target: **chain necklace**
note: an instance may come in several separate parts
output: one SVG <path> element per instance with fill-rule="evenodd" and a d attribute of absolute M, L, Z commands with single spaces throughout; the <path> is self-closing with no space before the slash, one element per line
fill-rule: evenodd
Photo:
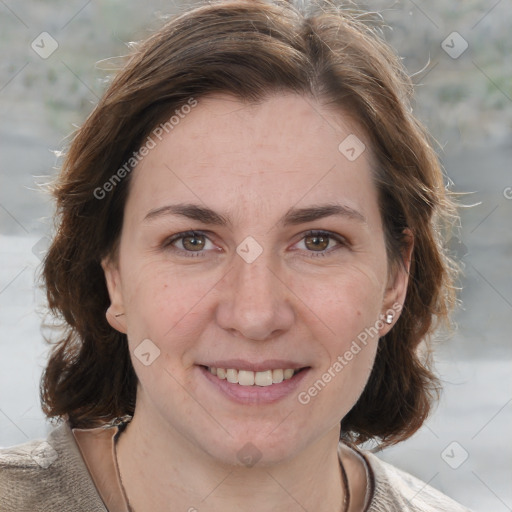
<path fill-rule="evenodd" d="M 123 420 L 119 423 L 117 425 L 119 429 L 114 439 L 114 447 L 115 463 L 123 497 L 128 507 L 128 512 L 135 512 L 129 501 L 120 472 L 117 451 L 117 442 L 120 435 L 123 431 L 129 421 Z M 350 504 L 350 493 L 348 480 L 348 476 L 340 458 L 339 460 L 342 476 L 342 483 L 344 491 L 344 496 L 342 508 L 342 512 L 348 512 Z"/>
<path fill-rule="evenodd" d="M 338 456 L 341 469 L 343 486 L 344 492 L 343 507 L 342 512 L 347 512 L 349 511 L 350 503 L 350 492 L 348 480 L 348 476 L 345 469 L 340 457 L 339 458 Z"/>

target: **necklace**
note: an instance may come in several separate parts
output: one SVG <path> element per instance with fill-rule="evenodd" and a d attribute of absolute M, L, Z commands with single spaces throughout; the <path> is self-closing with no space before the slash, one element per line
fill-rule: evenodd
<path fill-rule="evenodd" d="M 117 450 L 117 444 L 119 437 L 127 425 L 129 421 L 123 421 L 117 425 L 118 427 L 118 431 L 114 438 L 114 450 L 115 466 L 117 474 L 121 487 L 122 495 L 126 503 L 128 508 L 128 512 L 135 512 L 132 507 L 129 501 L 122 479 L 119 467 L 118 457 Z"/>
<path fill-rule="evenodd" d="M 121 486 L 122 495 L 126 503 L 128 508 L 128 512 L 135 512 L 131 505 L 127 496 L 123 481 L 120 473 L 118 461 L 117 450 L 116 442 L 114 444 L 114 450 L 116 466 L 117 474 L 118 475 Z M 117 437 L 116 435 L 116 440 L 117 442 Z"/>
<path fill-rule="evenodd" d="M 129 501 L 120 472 L 118 460 L 117 449 L 117 442 L 120 435 L 126 426 L 128 422 L 124 423 L 124 422 L 119 425 L 119 429 L 114 439 L 114 446 L 115 464 L 118 477 L 121 485 L 121 489 L 122 495 L 128 507 L 128 512 L 135 512 Z M 340 457 L 339 461 L 342 475 L 342 483 L 344 491 L 344 497 L 342 507 L 342 512 L 348 512 L 350 505 L 350 493 L 348 480 L 348 476 Z"/>
<path fill-rule="evenodd" d="M 341 469 L 342 476 L 342 480 L 344 491 L 343 507 L 342 512 L 347 512 L 349 511 L 350 503 L 350 492 L 348 480 L 348 476 L 344 466 L 340 458 L 339 457 L 339 461 Z"/>

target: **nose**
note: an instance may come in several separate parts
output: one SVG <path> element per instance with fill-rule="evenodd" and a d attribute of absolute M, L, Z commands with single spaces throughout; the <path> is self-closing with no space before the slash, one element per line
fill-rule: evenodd
<path fill-rule="evenodd" d="M 278 270 L 272 270 L 267 259 L 262 254 L 257 260 L 251 263 L 247 263 L 241 258 L 237 257 L 232 269 L 225 277 L 221 286 L 217 286 L 217 290 L 221 291 L 216 313 L 216 318 L 218 325 L 236 336 L 252 340 L 262 341 L 272 339 L 282 334 L 291 328 L 295 320 L 295 314 L 291 300 L 293 295 L 279 276 Z"/>

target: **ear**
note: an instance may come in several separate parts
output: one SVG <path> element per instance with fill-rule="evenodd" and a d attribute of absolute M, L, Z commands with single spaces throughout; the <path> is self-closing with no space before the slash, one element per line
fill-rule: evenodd
<path fill-rule="evenodd" d="M 106 282 L 111 304 L 106 312 L 106 317 L 109 324 L 118 331 L 125 334 L 127 333 L 124 303 L 121 283 L 121 279 L 118 264 L 109 257 L 102 259 L 101 263 L 105 276 Z"/>
<path fill-rule="evenodd" d="M 395 264 L 389 273 L 387 286 L 383 300 L 383 309 L 380 317 L 384 325 L 379 331 L 380 338 L 389 332 L 398 319 L 402 310 L 406 297 L 409 280 L 409 275 L 414 245 L 414 237 L 412 231 L 408 228 L 403 231 L 408 243 L 402 253 L 402 261 Z M 388 316 L 391 321 L 389 324 L 386 320 Z"/>

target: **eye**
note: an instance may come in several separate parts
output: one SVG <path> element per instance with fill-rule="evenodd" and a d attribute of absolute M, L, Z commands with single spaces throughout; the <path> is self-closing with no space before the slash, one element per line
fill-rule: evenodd
<path fill-rule="evenodd" d="M 199 234 L 192 235 L 186 236 L 180 239 L 183 246 L 185 250 L 198 251 L 202 250 L 206 244 L 206 236 Z"/>
<path fill-rule="evenodd" d="M 331 241 L 330 236 L 323 234 L 313 235 L 309 235 L 304 238 L 305 245 L 309 250 L 318 251 L 323 251 L 327 249 Z"/>
<path fill-rule="evenodd" d="M 325 255 L 340 247 L 347 245 L 347 241 L 341 236 L 330 232 L 322 231 L 311 231 L 306 233 L 297 245 L 300 247 L 298 248 L 314 254 L 310 254 L 312 257 Z"/>
<path fill-rule="evenodd" d="M 164 243 L 164 248 L 169 248 L 182 253 L 188 256 L 202 256 L 205 251 L 214 249 L 213 244 L 206 234 L 198 231 L 189 231 L 176 234 L 167 239 Z"/>

